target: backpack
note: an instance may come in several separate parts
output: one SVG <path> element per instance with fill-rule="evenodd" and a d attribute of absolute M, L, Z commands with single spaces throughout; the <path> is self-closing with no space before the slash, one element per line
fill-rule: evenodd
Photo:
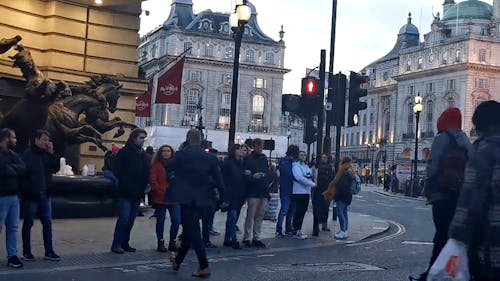
<path fill-rule="evenodd" d="M 458 194 L 461 188 L 464 181 L 465 168 L 468 160 L 468 154 L 466 149 L 459 146 L 454 136 L 450 132 L 445 131 L 450 141 L 448 146 L 445 150 L 441 158 L 438 166 L 439 170 L 436 181 L 440 190 L 446 193 Z"/>
<path fill-rule="evenodd" d="M 350 187 L 350 191 L 352 195 L 355 195 L 359 193 L 361 189 L 361 181 L 360 177 L 356 174 L 355 173 L 353 181 L 351 183 Z"/>

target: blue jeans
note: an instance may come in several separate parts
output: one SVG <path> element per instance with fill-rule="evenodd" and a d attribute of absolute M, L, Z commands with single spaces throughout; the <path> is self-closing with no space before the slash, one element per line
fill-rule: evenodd
<path fill-rule="evenodd" d="M 140 204 L 140 199 L 135 200 L 120 198 L 117 202 L 118 212 L 118 216 L 115 228 L 113 242 L 111 247 L 124 247 L 129 246 L 130 234 L 134 224 Z"/>
<path fill-rule="evenodd" d="M 157 205 L 156 208 L 157 213 L 156 228 L 156 234 L 158 240 L 164 240 L 164 228 L 167 209 L 169 212 L 170 220 L 171 224 L 170 229 L 170 235 L 169 239 L 170 243 L 175 242 L 178 232 L 180 224 L 180 205 Z"/>
<path fill-rule="evenodd" d="M 110 179 L 114 184 L 115 187 L 119 186 L 118 185 L 118 180 L 113 171 L 109 170 L 104 170 L 103 173 L 103 177 Z"/>
<path fill-rule="evenodd" d="M 225 242 L 236 242 L 237 240 L 237 231 L 236 227 L 237 223 L 237 210 L 229 210 L 227 213 L 226 227 L 225 234 Z"/>
<path fill-rule="evenodd" d="M 43 228 L 43 236 L 45 252 L 46 254 L 54 252 L 53 248 L 52 235 L 52 209 L 50 197 L 43 193 L 36 198 L 28 198 L 22 200 L 22 212 L 24 216 L 24 220 L 22 228 L 23 253 L 31 253 L 31 229 L 34 223 L 34 220 L 37 214 L 42 224 Z"/>
<path fill-rule="evenodd" d="M 290 209 L 291 203 L 291 195 L 285 195 L 281 194 L 280 197 L 280 203 L 281 205 L 280 210 L 277 221 L 276 232 L 282 234 L 283 232 L 283 223 L 286 217 L 285 227 L 285 231 L 287 232 L 291 232 L 292 231 L 291 226 L 291 221 L 292 213 Z"/>
<path fill-rule="evenodd" d="M 6 235 L 6 243 L 7 257 L 9 258 L 17 256 L 17 237 L 19 221 L 20 209 L 20 205 L 18 196 L 5 196 L 0 198 L 0 233 L 3 226 L 5 223 Z"/>
<path fill-rule="evenodd" d="M 344 232 L 348 230 L 348 205 L 344 202 L 340 201 L 336 201 L 336 207 L 337 215 L 339 222 L 341 231 L 345 231 Z"/>

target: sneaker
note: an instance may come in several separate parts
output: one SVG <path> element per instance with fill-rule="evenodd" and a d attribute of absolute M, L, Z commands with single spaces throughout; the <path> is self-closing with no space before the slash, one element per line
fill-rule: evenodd
<path fill-rule="evenodd" d="M 338 239 L 343 239 L 347 238 L 347 233 L 342 231 L 339 231 L 339 232 L 335 234 L 335 238 Z"/>
<path fill-rule="evenodd" d="M 210 242 L 206 242 L 208 243 L 205 243 L 205 248 L 208 249 L 215 249 L 218 247 Z"/>
<path fill-rule="evenodd" d="M 285 235 L 284 234 L 280 232 L 276 232 L 275 237 L 278 238 L 285 238 Z"/>
<path fill-rule="evenodd" d="M 23 266 L 23 264 L 17 256 L 13 256 L 8 259 L 8 261 L 7 265 L 13 268 L 22 268 Z"/>
<path fill-rule="evenodd" d="M 35 261 L 35 257 L 30 253 L 23 253 L 22 258 L 23 260 L 28 261 Z"/>
<path fill-rule="evenodd" d="M 45 255 L 44 259 L 54 261 L 59 261 L 61 260 L 60 256 L 59 256 L 54 252 L 50 252 L 46 254 Z"/>
<path fill-rule="evenodd" d="M 242 247 L 239 242 L 238 243 L 237 241 L 233 243 L 232 248 L 236 250 L 242 250 Z"/>
<path fill-rule="evenodd" d="M 248 240 L 244 240 L 243 243 L 243 245 L 247 247 L 247 248 L 251 248 L 252 247 L 252 243 Z"/>
<path fill-rule="evenodd" d="M 167 252 L 167 248 L 165 246 L 164 240 L 158 240 L 157 247 L 157 251 L 162 253 L 166 253 Z"/>
<path fill-rule="evenodd" d="M 253 240 L 252 243 L 253 246 L 257 248 L 261 248 L 262 249 L 267 248 L 267 247 L 264 243 L 259 240 Z"/>
<path fill-rule="evenodd" d="M 304 234 L 300 229 L 295 235 L 294 238 L 301 240 L 305 240 L 309 237 L 308 236 Z"/>

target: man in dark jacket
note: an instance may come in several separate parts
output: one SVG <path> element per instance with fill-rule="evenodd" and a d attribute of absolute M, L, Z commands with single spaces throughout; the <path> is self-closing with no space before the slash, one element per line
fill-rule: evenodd
<path fill-rule="evenodd" d="M 260 241 L 261 228 L 270 195 L 269 190 L 269 184 L 270 180 L 269 173 L 269 166 L 267 157 L 263 153 L 263 148 L 264 144 L 263 140 L 258 138 L 253 140 L 253 144 L 254 150 L 250 156 L 248 156 L 245 162 L 245 170 L 251 171 L 247 177 L 247 197 L 248 205 L 247 214 L 245 222 L 245 228 L 243 240 L 243 244 L 248 247 L 254 246 L 260 248 L 266 248 L 265 244 Z"/>
<path fill-rule="evenodd" d="M 180 203 L 181 207 L 181 222 L 183 229 L 181 247 L 176 257 L 171 259 L 173 270 L 178 271 L 189 249 L 193 247 L 198 258 L 199 269 L 192 275 L 196 277 L 206 277 L 210 275 L 210 271 L 204 245 L 202 240 L 199 221 L 203 216 L 206 209 L 212 206 L 214 196 L 216 197 L 220 194 L 219 189 L 223 191 L 223 183 L 218 164 L 217 158 L 213 155 L 204 151 L 201 147 L 201 135 L 199 131 L 195 129 L 190 129 L 187 134 L 187 147 L 177 152 L 173 159 L 167 165 L 167 171 L 175 173 L 175 183 L 171 188 L 173 200 Z"/>
<path fill-rule="evenodd" d="M 472 151 L 472 147 L 466 134 L 461 130 L 462 124 L 462 116 L 459 108 L 449 108 L 442 113 L 438 120 L 437 127 L 438 133 L 433 142 L 431 150 L 432 152 L 427 163 L 425 190 L 425 195 L 432 206 L 433 220 L 435 225 L 436 231 L 433 241 L 434 245 L 432 254 L 427 272 L 422 273 L 416 280 L 426 280 L 428 271 L 447 242 L 449 227 L 454 215 L 459 195 L 458 192 L 448 192 L 438 181 L 438 177 L 445 172 L 440 165 L 447 151 L 451 146 L 456 145 L 467 153 L 470 159 Z"/>
<path fill-rule="evenodd" d="M 43 236 L 45 251 L 45 259 L 56 261 L 61 259 L 54 251 L 52 237 L 52 210 L 50 194 L 52 183 L 52 174 L 59 170 L 59 162 L 57 158 L 54 154 L 53 145 L 51 141 L 49 132 L 42 130 L 37 130 L 35 134 L 33 145 L 24 152 L 23 159 L 26 165 L 26 175 L 21 187 L 22 207 L 22 212 L 24 216 L 24 221 L 22 229 L 23 249 L 23 258 L 28 261 L 32 261 L 35 259 L 31 250 L 31 229 L 34 223 L 34 220 L 37 215 L 40 219 L 43 227 Z"/>
<path fill-rule="evenodd" d="M 276 237 L 280 238 L 284 238 L 283 229 L 283 222 L 286 216 L 285 229 L 286 234 L 293 235 L 293 230 L 291 225 L 293 214 L 293 210 L 291 210 L 291 206 L 292 200 L 291 200 L 293 188 L 293 181 L 294 181 L 292 169 L 293 155 L 298 155 L 300 150 L 298 146 L 294 145 L 290 145 L 287 150 L 286 157 L 280 159 L 278 167 L 279 171 L 279 175 L 280 187 L 279 191 L 280 195 L 281 206 L 277 221 L 276 232 Z"/>
<path fill-rule="evenodd" d="M 115 165 L 116 173 L 118 180 L 118 203 L 118 218 L 116 223 L 111 251 L 117 254 L 123 254 L 125 251 L 130 252 L 134 252 L 137 250 L 129 245 L 130 235 L 135 219 L 137 215 L 141 199 L 144 195 L 149 179 L 149 174 L 151 163 L 148 157 L 142 148 L 147 134 L 145 130 L 137 128 L 132 131 L 126 144 L 117 154 Z"/>
<path fill-rule="evenodd" d="M 475 149 L 467 164 L 464 182 L 453 220 L 450 227 L 450 238 L 464 245 L 470 252 L 470 272 L 474 280 L 489 281 L 499 280 L 500 272 L 500 227 L 498 223 L 500 216 L 500 103 L 493 101 L 487 101 L 478 106 L 473 116 L 473 123 L 480 136 L 474 145 Z"/>
<path fill-rule="evenodd" d="M 21 268 L 24 264 L 18 259 L 17 248 L 17 238 L 20 210 L 19 193 L 20 177 L 24 175 L 26 167 L 24 163 L 18 155 L 13 150 L 16 144 L 16 136 L 13 130 L 5 128 L 0 131 L 0 232 L 5 223 L 8 266 L 15 268 Z"/>

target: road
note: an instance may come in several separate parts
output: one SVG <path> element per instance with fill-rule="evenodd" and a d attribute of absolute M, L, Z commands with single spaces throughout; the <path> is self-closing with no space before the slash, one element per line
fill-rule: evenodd
<path fill-rule="evenodd" d="M 390 221 L 392 226 L 388 232 L 355 244 L 341 244 L 304 249 L 269 250 L 255 253 L 233 252 L 224 256 L 212 256 L 211 265 L 213 273 L 211 279 L 219 281 L 240 280 L 276 281 L 283 280 L 318 281 L 327 280 L 350 281 L 385 281 L 408 280 L 408 275 L 418 273 L 425 269 L 432 247 L 431 242 L 434 229 L 432 223 L 430 207 L 420 201 L 386 196 L 373 192 L 373 188 L 365 188 L 354 200 L 351 210 L 355 212 L 372 215 Z M 12 275 L 0 275 L 0 280 L 37 281 L 81 280 L 104 281 L 161 280 L 194 280 L 190 275 L 196 268 L 195 256 L 191 255 L 179 273 L 172 272 L 166 260 L 146 262 L 129 263 L 114 267 L 88 268 L 81 267 L 67 268 L 62 271 L 55 270 L 45 271 L 19 271 Z"/>

